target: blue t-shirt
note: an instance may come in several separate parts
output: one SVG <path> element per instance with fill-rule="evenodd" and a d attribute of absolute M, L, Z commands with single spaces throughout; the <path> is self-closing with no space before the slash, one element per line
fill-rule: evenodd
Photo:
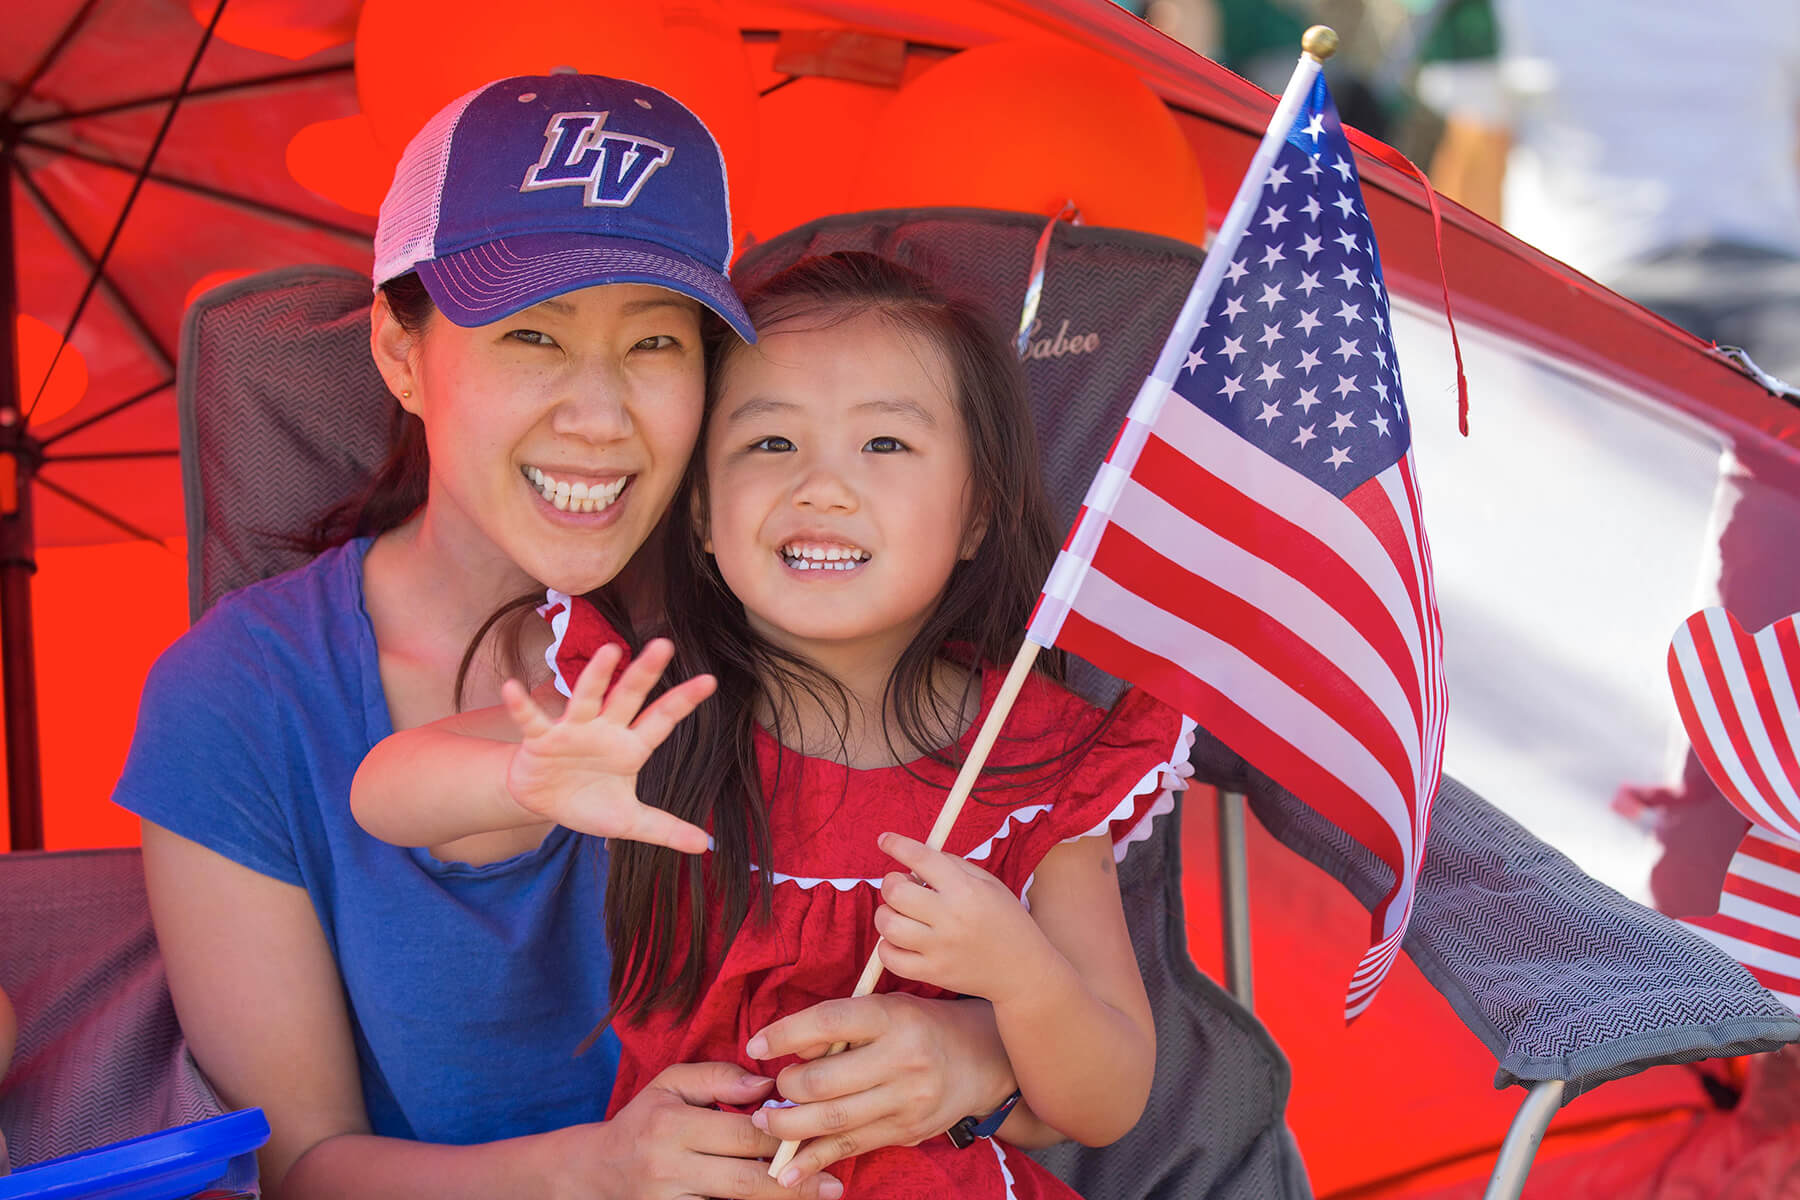
<path fill-rule="evenodd" d="M 617 1042 L 609 1036 L 579 1059 L 571 1052 L 607 1008 L 610 962 L 601 918 L 606 866 L 602 843 L 558 827 L 532 852 L 481 867 L 440 862 L 424 850 L 392 847 L 366 834 L 352 817 L 348 798 L 354 771 L 367 752 L 392 730 L 362 588 L 366 538 L 325 553 L 305 567 L 227 595 L 159 658 L 146 683 L 132 747 L 114 797 L 123 807 L 262 874 L 306 888 L 337 963 L 347 996 L 368 1115 L 376 1135 L 466 1145 L 602 1119 L 617 1067 Z"/>

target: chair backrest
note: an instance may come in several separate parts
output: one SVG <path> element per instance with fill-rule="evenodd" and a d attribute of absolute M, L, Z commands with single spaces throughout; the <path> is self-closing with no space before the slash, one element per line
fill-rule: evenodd
<path fill-rule="evenodd" d="M 387 450 L 395 408 L 368 359 L 366 282 L 346 272 L 308 267 L 250 277 L 201 296 L 187 318 L 181 410 L 195 612 L 228 591 L 301 561 L 292 539 L 325 507 L 343 497 Z M 1178 817 L 1161 820 L 1151 841 L 1134 848 L 1120 877 L 1135 944 L 1158 1021 L 1158 1077 L 1147 1118 L 1126 1139 L 1103 1151 L 1059 1146 L 1042 1157 L 1091 1200 L 1161 1197 L 1301 1197 L 1309 1194 L 1300 1158 L 1283 1118 L 1290 1080 L 1287 1062 L 1260 1023 L 1196 970 L 1185 948 Z M 1059 520 L 1070 521 L 1200 261 L 1198 249 L 1161 238 L 1063 225 L 1054 234 L 1038 327 L 1027 362 L 1047 474 Z M 807 254 L 842 248 L 874 249 L 913 265 L 1007 321 L 1016 321 L 1043 220 L 1024 215 L 968 210 L 923 210 L 820 221 L 753 249 L 739 269 L 752 279 Z M 1074 682 L 1102 703 L 1116 693 L 1117 682 L 1089 669 Z"/>
<path fill-rule="evenodd" d="M 335 267 L 294 267 L 256 274 L 210 290 L 191 305 L 182 327 L 178 403 L 189 553 L 190 617 L 194 619 L 224 593 L 303 564 L 310 555 L 299 543 L 322 510 L 354 493 L 386 457 L 399 411 L 373 364 L 369 348 L 370 287 L 366 276 Z"/>
<path fill-rule="evenodd" d="M 20 1023 L 18 1047 L 0 1093 L 0 1123 L 14 1169 L 221 1114 L 224 1110 L 188 1054 L 177 1025 L 152 927 L 138 851 L 129 849 L 0 855 L 0 985 L 14 1001 Z"/>

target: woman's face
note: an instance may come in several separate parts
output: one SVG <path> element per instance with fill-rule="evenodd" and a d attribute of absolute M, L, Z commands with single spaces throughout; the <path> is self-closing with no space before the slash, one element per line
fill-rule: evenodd
<path fill-rule="evenodd" d="M 403 351 L 412 395 L 401 402 L 423 419 L 431 463 L 429 498 L 422 533 L 478 571 L 521 573 L 530 579 L 577 595 L 611 580 L 648 537 L 670 502 L 694 445 L 702 415 L 704 380 L 699 304 L 671 291 L 646 284 L 594 286 L 557 296 L 494 324 L 462 329 L 440 316 Z"/>

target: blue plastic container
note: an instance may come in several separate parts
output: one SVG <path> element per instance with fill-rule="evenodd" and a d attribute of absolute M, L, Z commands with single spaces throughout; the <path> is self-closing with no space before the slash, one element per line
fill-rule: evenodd
<path fill-rule="evenodd" d="M 181 1200 L 219 1181 L 228 1172 L 233 1158 L 260 1148 L 268 1139 L 271 1131 L 261 1108 L 248 1109 L 25 1167 L 0 1178 L 0 1200 Z"/>

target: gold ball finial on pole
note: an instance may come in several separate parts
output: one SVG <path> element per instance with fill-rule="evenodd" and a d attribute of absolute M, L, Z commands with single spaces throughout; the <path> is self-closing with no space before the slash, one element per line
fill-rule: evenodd
<path fill-rule="evenodd" d="M 1315 25 L 1305 31 L 1302 38 L 1302 48 L 1308 54 L 1322 62 L 1334 55 L 1339 46 L 1339 38 L 1334 29 L 1324 25 Z"/>

